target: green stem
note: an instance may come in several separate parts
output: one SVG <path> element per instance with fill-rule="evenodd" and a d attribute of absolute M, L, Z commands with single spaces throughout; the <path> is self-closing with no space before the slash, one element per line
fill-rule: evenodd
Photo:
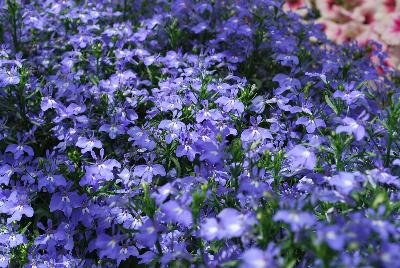
<path fill-rule="evenodd" d="M 389 131 L 389 135 L 387 144 L 385 160 L 385 166 L 388 167 L 390 163 L 390 156 L 391 148 L 393 141 L 393 136 L 392 131 Z"/>
<path fill-rule="evenodd" d="M 19 45 L 17 34 L 17 12 L 18 6 L 15 0 L 11 1 L 12 0 L 7 0 L 8 10 L 10 17 L 11 29 L 12 27 L 11 31 L 13 42 L 14 48 L 17 53 L 20 50 Z"/>

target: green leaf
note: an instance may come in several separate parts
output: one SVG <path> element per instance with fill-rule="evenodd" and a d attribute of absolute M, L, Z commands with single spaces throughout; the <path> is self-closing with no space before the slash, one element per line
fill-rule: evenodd
<path fill-rule="evenodd" d="M 330 107 L 338 116 L 339 112 L 337 108 L 333 103 L 327 94 L 326 96 L 325 94 L 325 100 L 329 107 Z"/>
<path fill-rule="evenodd" d="M 31 224 L 31 222 L 27 222 L 29 223 L 23 228 L 22 227 L 21 231 L 18 233 L 23 234 L 27 231 L 28 228 Z"/>
<path fill-rule="evenodd" d="M 175 157 L 171 157 L 171 159 L 175 166 L 177 173 L 177 177 L 180 177 L 182 173 L 181 171 L 181 169 L 182 171 L 181 166 L 177 158 Z"/>

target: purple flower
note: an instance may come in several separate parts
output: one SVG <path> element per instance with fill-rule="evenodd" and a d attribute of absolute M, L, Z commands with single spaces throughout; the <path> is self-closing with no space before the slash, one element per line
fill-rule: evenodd
<path fill-rule="evenodd" d="M 225 208 L 216 216 L 219 220 L 219 224 L 221 227 L 221 236 L 228 238 L 237 237 L 241 236 L 247 228 L 247 224 L 250 222 L 246 222 L 246 218 L 240 212 L 235 209 L 229 208 Z"/>
<path fill-rule="evenodd" d="M 7 164 L 5 164 L 0 166 L 0 184 L 3 184 L 8 185 L 11 177 L 14 173 L 14 168 Z"/>
<path fill-rule="evenodd" d="M 12 144 L 8 145 L 5 151 L 6 152 L 10 152 L 14 154 L 14 159 L 19 159 L 24 153 L 24 152 L 28 154 L 30 156 L 34 156 L 34 153 L 33 148 L 27 145 L 20 143 L 18 144 Z"/>
<path fill-rule="evenodd" d="M 246 129 L 242 132 L 241 136 L 241 140 L 244 142 L 252 142 L 260 140 L 270 139 L 274 139 L 273 138 L 269 130 L 265 129 L 266 128 L 257 127 L 255 121 L 253 117 L 252 122 L 253 126 L 248 129 Z"/>
<path fill-rule="evenodd" d="M 253 268 L 266 268 L 279 267 L 280 263 L 277 257 L 279 254 L 279 248 L 276 248 L 271 242 L 266 250 L 262 250 L 257 248 L 252 248 L 248 249 L 243 253 L 241 257 L 242 261 L 240 268 L 252 267 Z"/>
<path fill-rule="evenodd" d="M 198 34 L 202 32 L 208 28 L 209 26 L 204 22 L 200 22 L 200 23 L 192 27 L 191 29 L 194 33 Z"/>
<path fill-rule="evenodd" d="M 17 68 L 12 66 L 10 70 L 0 69 L 0 86 L 4 87 L 8 85 L 15 85 L 19 84 L 20 80 L 20 75 Z"/>
<path fill-rule="evenodd" d="M 347 105 L 351 105 L 352 104 L 357 100 L 364 97 L 364 95 L 362 92 L 353 89 L 356 87 L 356 83 L 354 81 L 350 83 L 345 83 L 343 84 L 345 91 L 337 90 L 334 92 L 333 96 L 334 98 L 338 98 L 346 102 Z"/>
<path fill-rule="evenodd" d="M 345 172 L 340 172 L 339 174 L 334 176 L 330 179 L 329 180 L 329 184 L 330 184 L 334 186 L 341 192 L 345 194 L 348 194 L 357 187 L 358 187 L 358 182 L 357 182 L 353 173 Z"/>
<path fill-rule="evenodd" d="M 223 97 L 219 97 L 215 102 L 221 106 L 225 112 L 229 112 L 233 111 L 237 112 L 235 113 L 241 115 L 244 111 L 244 104 L 238 100 L 233 97 L 231 98 L 225 97 L 227 96 L 221 96 Z"/>
<path fill-rule="evenodd" d="M 63 211 L 65 215 L 67 217 L 71 216 L 72 210 L 74 208 L 78 208 L 81 204 L 81 199 L 77 192 L 71 192 L 63 191 L 61 192 L 57 192 L 53 194 L 51 199 L 50 202 L 50 212 L 53 212 L 57 210 Z"/>
<path fill-rule="evenodd" d="M 89 152 L 93 150 L 93 148 L 102 148 L 102 142 L 94 138 L 93 137 L 89 139 L 85 137 L 79 137 L 75 145 L 82 149 L 81 150 L 82 154 Z"/>
<path fill-rule="evenodd" d="M 274 215 L 273 220 L 276 221 L 282 221 L 290 225 L 291 230 L 295 232 L 300 231 L 301 229 L 310 227 L 315 224 L 316 220 L 314 215 L 310 213 L 306 212 L 299 212 L 291 210 L 280 210 Z"/>
<path fill-rule="evenodd" d="M 222 158 L 224 155 L 222 150 L 217 146 L 213 143 L 209 142 L 205 142 L 199 141 L 197 144 L 197 146 L 202 153 L 200 155 L 200 160 L 202 161 L 206 160 L 211 163 L 214 164 L 221 163 Z"/>
<path fill-rule="evenodd" d="M 116 135 L 124 134 L 125 132 L 124 126 L 120 125 L 110 124 L 104 124 L 100 127 L 99 131 L 106 132 L 108 132 L 111 139 L 114 139 L 118 136 Z"/>
<path fill-rule="evenodd" d="M 207 108 L 205 108 L 201 110 L 196 114 L 196 122 L 200 123 L 204 121 L 205 120 L 209 120 L 218 121 L 223 119 L 221 112 L 216 109 L 207 110 L 209 109 Z"/>
<path fill-rule="evenodd" d="M 161 205 L 160 207 L 162 211 L 166 216 L 168 220 L 181 224 L 186 227 L 190 227 L 190 226 L 193 222 L 191 211 L 186 208 L 180 205 L 176 202 L 177 201 L 172 200 Z"/>
<path fill-rule="evenodd" d="M 343 250 L 345 243 L 345 236 L 342 232 L 340 228 L 334 225 L 335 226 L 328 226 L 323 228 L 319 228 L 317 232 L 318 236 L 318 239 L 325 242 L 333 249 L 338 251 Z"/>
<path fill-rule="evenodd" d="M 41 103 L 41 110 L 43 111 L 47 111 L 48 109 L 55 108 L 57 104 L 57 102 L 55 100 L 50 97 L 43 97 Z"/>
<path fill-rule="evenodd" d="M 178 157 L 187 156 L 187 158 L 191 161 L 193 161 L 195 158 L 197 153 L 198 153 L 194 146 L 193 141 L 194 138 L 192 134 L 190 133 L 181 133 L 180 136 L 180 142 L 181 144 L 177 146 L 176 152 L 176 156 Z"/>
<path fill-rule="evenodd" d="M 114 179 L 114 175 L 113 170 L 115 168 L 121 168 L 121 164 L 117 161 L 114 159 L 105 159 L 104 156 L 104 150 L 103 147 L 100 151 L 100 158 L 98 159 L 94 152 L 92 152 L 92 156 L 96 161 L 97 162 L 93 165 L 89 166 L 86 167 L 86 172 L 85 177 L 80 181 L 81 185 L 84 185 L 91 182 L 93 180 L 84 180 L 95 176 L 97 181 L 103 181 L 101 180 L 109 181 L 113 179 Z"/>
<path fill-rule="evenodd" d="M 62 186 L 66 186 L 67 184 L 65 178 L 61 175 L 57 174 L 53 174 L 49 173 L 51 174 L 43 175 L 38 177 L 38 190 L 40 191 L 44 186 L 47 190 L 47 191 L 51 193 L 54 192 L 56 186 L 57 187 Z"/>
<path fill-rule="evenodd" d="M 152 196 L 153 197 L 155 198 L 157 204 L 161 204 L 162 203 L 167 199 L 170 194 L 174 194 L 177 192 L 171 183 L 167 183 L 162 186 L 158 188 L 157 192 L 153 193 Z"/>
<path fill-rule="evenodd" d="M 308 169 L 313 170 L 316 165 L 317 160 L 315 154 L 311 151 L 305 148 L 304 146 L 300 145 L 296 145 L 294 148 L 287 153 L 287 158 L 291 159 L 293 167 L 296 168 L 304 168 Z"/>
<path fill-rule="evenodd" d="M 139 243 L 150 248 L 154 246 L 154 245 L 157 240 L 157 230 L 153 223 L 150 219 L 145 219 L 143 225 L 139 228 L 139 232 L 135 234 L 135 239 L 137 239 Z"/>
<path fill-rule="evenodd" d="M 221 236 L 221 228 L 218 222 L 215 218 L 207 218 L 200 226 L 200 236 L 206 240 L 211 241 Z"/>
<path fill-rule="evenodd" d="M 293 91 L 293 90 L 301 88 L 301 84 L 299 80 L 295 78 L 290 77 L 285 74 L 278 74 L 274 76 L 273 81 L 279 83 L 279 87 L 275 92 L 278 96 L 287 90 L 289 90 Z M 286 61 L 290 61 L 289 57 Z"/>
<path fill-rule="evenodd" d="M 13 248 L 19 245 L 26 243 L 26 239 L 22 234 L 14 233 L 3 233 L 5 234 L 0 234 L 0 243 L 8 245 L 11 248 Z"/>
<path fill-rule="evenodd" d="M 307 117 L 301 117 L 296 121 L 296 125 L 302 124 L 303 125 L 306 127 L 307 133 L 314 133 L 315 129 L 321 127 L 326 127 L 326 126 L 325 122 L 321 119 L 311 119 Z"/>
<path fill-rule="evenodd" d="M 390 174 L 390 173 L 384 171 L 379 169 L 374 169 L 366 172 L 367 174 L 368 181 L 374 186 L 376 186 L 377 183 L 381 183 L 383 184 L 396 186 L 399 190 L 400 189 L 400 185 L 399 178 Z"/>
<path fill-rule="evenodd" d="M 166 176 L 166 172 L 163 166 L 158 164 L 153 164 L 149 163 L 146 165 L 139 165 L 135 167 L 133 172 L 132 175 L 140 178 L 144 181 L 149 182 L 151 182 L 153 177 L 158 175 L 162 176 Z"/>
<path fill-rule="evenodd" d="M 20 221 L 23 215 L 27 216 L 28 217 L 32 217 L 34 213 L 33 209 L 28 203 L 27 197 L 26 193 L 20 193 L 17 191 L 13 191 L 8 198 L 4 205 L 0 207 L 0 211 L 1 213 L 5 213 L 12 216 L 7 219 L 7 223 L 10 223 L 14 221 Z"/>
<path fill-rule="evenodd" d="M 121 244 L 120 244 L 124 236 L 120 235 L 115 235 L 111 236 L 104 233 L 100 233 L 97 237 L 95 243 L 95 247 L 98 249 L 99 253 L 98 253 L 101 258 L 106 257 L 108 257 L 112 259 L 117 259 L 120 253 L 121 248 Z"/>
<path fill-rule="evenodd" d="M 365 135 L 365 128 L 356 121 L 353 119 L 349 117 L 347 117 L 342 120 L 345 125 L 343 126 L 338 126 L 336 129 L 336 133 L 342 133 L 344 132 L 350 134 L 354 134 L 355 137 L 357 141 L 359 141 L 363 139 Z"/>

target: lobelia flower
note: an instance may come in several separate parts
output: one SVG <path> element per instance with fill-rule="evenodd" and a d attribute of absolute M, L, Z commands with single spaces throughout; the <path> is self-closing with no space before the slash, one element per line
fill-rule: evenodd
<path fill-rule="evenodd" d="M 127 134 L 131 136 L 130 137 L 128 140 L 129 141 L 135 140 L 134 144 L 142 148 L 144 148 L 148 150 L 153 150 L 155 147 L 155 143 L 154 141 L 150 139 L 149 134 L 145 131 L 136 126 L 134 126 L 127 131 Z"/>
<path fill-rule="evenodd" d="M 301 118 L 297 119 L 296 124 L 298 125 L 300 124 L 305 126 L 307 131 L 307 133 L 314 133 L 315 130 L 320 127 L 326 127 L 324 120 L 318 118 L 316 119 L 311 119 L 307 117 L 299 117 Z"/>
<path fill-rule="evenodd" d="M 57 242 L 61 244 L 62 242 L 64 249 L 65 249 L 69 251 L 73 250 L 74 246 L 74 242 L 73 237 L 75 229 L 75 225 L 65 223 L 61 223 L 57 228 L 55 232 L 54 233 L 54 237 L 57 241 Z"/>
<path fill-rule="evenodd" d="M 87 118 L 84 114 L 80 116 L 78 115 L 86 111 L 86 106 L 84 105 L 79 105 L 75 103 L 71 103 L 66 107 L 61 104 L 59 104 L 54 107 L 58 115 L 58 116 L 53 119 L 54 123 L 59 123 L 62 121 L 66 119 L 73 119 L 79 122 L 87 122 Z"/>
<path fill-rule="evenodd" d="M 252 105 L 250 107 L 250 111 L 253 111 L 257 113 L 258 114 L 260 114 L 265 110 L 266 100 L 264 96 L 256 96 L 252 101 Z"/>
<path fill-rule="evenodd" d="M 215 218 L 207 218 L 200 226 L 200 236 L 204 239 L 208 241 L 211 241 L 216 239 L 217 238 L 222 237 L 221 232 L 221 228 L 218 222 Z"/>
<path fill-rule="evenodd" d="M 339 174 L 334 176 L 333 177 L 329 179 L 329 184 L 334 186 L 341 192 L 347 195 L 348 194 L 356 188 L 358 187 L 358 183 L 353 173 L 345 172 L 339 172 Z"/>
<path fill-rule="evenodd" d="M 313 170 L 316 165 L 317 160 L 315 154 L 311 151 L 305 148 L 305 147 L 301 145 L 297 145 L 286 154 L 289 159 L 290 159 L 292 164 L 294 168 L 305 168 L 311 170 Z"/>
<path fill-rule="evenodd" d="M 200 22 L 200 23 L 192 27 L 191 28 L 192 31 L 196 34 L 198 34 L 202 32 L 208 28 L 210 26 L 206 25 L 208 24 L 204 22 Z"/>
<path fill-rule="evenodd" d="M 118 224 L 122 224 L 125 228 L 129 228 L 129 227 L 132 223 L 134 220 L 133 216 L 130 214 L 129 210 L 125 208 L 116 207 L 111 209 L 111 214 L 116 215 L 115 220 Z"/>
<path fill-rule="evenodd" d="M 102 147 L 102 142 L 99 140 L 92 137 L 90 139 L 80 136 L 82 137 L 79 137 L 75 145 L 82 149 L 81 150 L 82 154 L 87 153 L 85 152 L 90 152 L 95 148 L 101 149 Z"/>
<path fill-rule="evenodd" d="M 108 132 L 109 136 L 111 139 L 115 139 L 117 136 L 125 133 L 125 129 L 123 125 L 109 124 L 103 124 L 99 129 L 99 131 L 106 132 Z"/>
<path fill-rule="evenodd" d="M 151 182 L 153 177 L 158 175 L 163 176 L 167 175 L 165 169 L 162 165 L 158 164 L 153 164 L 149 162 L 147 165 L 139 165 L 134 168 L 132 175 L 138 177 L 142 179 L 142 181 Z"/>
<path fill-rule="evenodd" d="M 159 125 L 158 128 L 163 130 L 167 130 L 168 131 L 168 135 L 166 138 L 167 143 L 173 142 L 171 141 L 174 140 L 179 137 L 180 133 L 185 130 L 186 126 L 184 123 L 176 119 L 172 119 L 174 120 L 162 120 Z"/>
<path fill-rule="evenodd" d="M 215 102 L 215 103 L 220 105 L 223 109 L 225 112 L 229 112 L 234 111 L 239 115 L 243 113 L 244 111 L 244 104 L 238 100 L 233 96 L 230 98 L 229 98 L 225 96 L 220 96 Z"/>
<path fill-rule="evenodd" d="M 192 214 L 188 209 L 180 205 L 175 201 L 174 200 L 170 200 L 160 206 L 161 210 L 166 216 L 167 219 L 174 222 L 181 224 L 186 227 L 191 227 L 189 226 L 193 223 Z"/>
<path fill-rule="evenodd" d="M 187 158 L 191 161 L 193 161 L 195 159 L 196 155 L 198 152 L 195 148 L 193 141 L 194 138 L 192 134 L 190 133 L 181 133 L 180 136 L 180 145 L 177 146 L 176 151 L 176 156 L 178 157 L 187 156 Z"/>
<path fill-rule="evenodd" d="M 306 212 L 300 212 L 289 210 L 280 210 L 274 215 L 273 220 L 276 221 L 282 221 L 288 224 L 290 227 L 292 231 L 297 232 L 304 228 L 308 228 L 315 224 L 316 220 L 314 215 L 310 213 Z"/>
<path fill-rule="evenodd" d="M 144 221 L 143 225 L 139 227 L 139 231 L 140 232 L 136 233 L 135 238 L 141 245 L 145 246 L 150 247 L 150 248 L 154 246 L 157 240 L 158 235 L 157 232 L 158 231 L 151 220 L 147 218 L 147 219 L 142 220 Z"/>
<path fill-rule="evenodd" d="M 322 241 L 327 243 L 331 248 L 338 251 L 343 250 L 345 245 L 346 239 L 345 235 L 343 235 L 343 232 L 338 226 L 334 225 L 333 226 L 329 226 L 316 229 L 318 230 L 317 232 L 318 240 L 322 242 Z"/>
<path fill-rule="evenodd" d="M 274 76 L 273 81 L 279 83 L 279 88 L 278 88 L 274 90 L 275 94 L 279 95 L 283 93 L 288 90 L 293 91 L 293 90 L 301 88 L 301 83 L 298 79 L 290 77 L 285 74 L 278 74 Z"/>
<path fill-rule="evenodd" d="M 104 148 L 100 149 L 100 158 L 97 158 L 96 154 L 93 152 L 91 152 L 92 157 L 96 160 L 95 164 L 88 167 L 87 166 L 87 171 L 92 174 L 97 174 L 103 179 L 108 181 L 114 178 L 113 169 L 116 168 L 121 168 L 121 165 L 117 160 L 113 159 L 108 159 L 104 158 Z"/>
<path fill-rule="evenodd" d="M 400 183 L 398 177 L 394 176 L 389 173 L 379 169 L 372 169 L 374 170 L 370 170 L 366 171 L 368 181 L 369 181 L 375 188 L 377 183 L 385 184 L 387 185 L 391 185 L 395 186 L 400 189 Z"/>
<path fill-rule="evenodd" d="M 3 184 L 8 185 L 11 177 L 14 173 L 14 167 L 11 166 L 7 164 L 5 164 L 0 166 L 0 184 Z"/>
<path fill-rule="evenodd" d="M 17 67 L 14 66 L 9 69 L 11 70 L 0 69 L 0 87 L 4 87 L 10 85 L 15 85 L 19 84 L 20 80 L 20 75 Z"/>
<path fill-rule="evenodd" d="M 14 154 L 14 159 L 18 159 L 26 153 L 30 156 L 34 156 L 34 152 L 32 147 L 29 146 L 22 143 L 17 143 L 19 144 L 11 144 L 7 146 L 5 152 L 10 152 Z"/>
<path fill-rule="evenodd" d="M 223 117 L 221 113 L 218 109 L 208 109 L 208 102 L 205 102 L 203 103 L 204 109 L 200 110 L 196 115 L 196 122 L 199 123 L 203 122 L 205 120 L 209 120 L 218 121 L 223 119 Z"/>
<path fill-rule="evenodd" d="M 95 247 L 97 248 L 99 256 L 102 257 L 107 257 L 111 259 L 117 259 L 120 253 L 121 249 L 121 243 L 124 237 L 124 236 L 119 234 L 113 235 L 111 236 L 104 233 L 100 233 L 97 237 L 95 243 Z"/>
<path fill-rule="evenodd" d="M 245 216 L 235 209 L 229 208 L 225 208 L 216 216 L 219 220 L 219 224 L 221 227 L 221 236 L 227 238 L 238 237 L 242 235 L 247 228 L 248 224 L 252 223 L 249 221 L 245 221 L 247 220 Z"/>
<path fill-rule="evenodd" d="M 258 140 L 273 139 L 273 138 L 269 130 L 263 128 L 257 127 L 256 120 L 253 118 L 250 119 L 250 120 L 253 126 L 250 128 L 243 131 L 241 135 L 241 140 L 244 142 L 253 142 Z"/>
<path fill-rule="evenodd" d="M 65 180 L 64 176 L 63 176 L 59 174 L 53 174 L 53 172 L 49 172 L 48 174 L 42 174 L 42 175 L 38 177 L 37 182 L 38 180 L 38 189 L 40 192 L 44 186 L 48 192 L 52 193 L 54 192 L 56 187 L 60 187 L 61 186 L 65 187 L 67 184 L 66 180 Z"/>
<path fill-rule="evenodd" d="M 81 199 L 78 193 L 74 191 L 75 192 L 68 192 L 67 190 L 63 190 L 63 191 L 54 192 L 51 198 L 49 208 L 50 208 L 50 212 L 53 212 L 59 210 L 64 212 L 65 216 L 70 217 L 73 209 L 78 208 L 81 204 Z"/>
<path fill-rule="evenodd" d="M 136 256 L 135 257 L 139 255 L 139 253 L 136 247 L 132 246 L 128 246 L 123 244 L 120 249 L 119 254 L 117 258 L 117 265 L 119 266 L 121 262 L 127 260 L 129 257 L 134 256 Z"/>
<path fill-rule="evenodd" d="M 354 82 L 350 83 L 347 83 L 343 84 L 345 91 L 337 90 L 334 92 L 333 97 L 341 99 L 346 102 L 347 105 L 350 105 L 357 101 L 359 99 L 364 97 L 364 94 L 358 90 L 355 90 L 356 86 L 356 83 Z"/>
<path fill-rule="evenodd" d="M 1 206 L 0 207 L 0 211 L 1 213 L 5 213 L 12 216 L 7 219 L 7 223 L 10 223 L 14 221 L 20 221 L 23 215 L 27 216 L 29 218 L 33 216 L 34 212 L 33 208 L 28 204 L 28 197 L 26 193 L 22 192 L 18 192 L 18 190 L 14 190 L 9 196 L 6 202 Z"/>
<path fill-rule="evenodd" d="M 199 140 L 196 144 L 197 149 L 202 152 L 200 155 L 200 160 L 202 161 L 206 160 L 212 164 L 214 165 L 222 162 L 222 159 L 224 155 L 223 150 L 221 149 L 213 143 L 209 142 L 203 142 Z"/>
<path fill-rule="evenodd" d="M 57 103 L 53 98 L 49 97 L 43 97 L 41 103 L 41 110 L 43 111 L 47 111 L 49 109 L 55 108 L 57 105 Z"/>
<path fill-rule="evenodd" d="M 251 248 L 246 250 L 241 256 L 242 263 L 239 267 L 243 268 L 250 267 L 255 268 L 259 268 L 280 267 L 281 261 L 277 257 L 280 251 L 273 243 L 270 243 L 265 251 L 258 248 Z"/>
<path fill-rule="evenodd" d="M 0 234 L 0 244 L 4 244 L 10 247 L 11 248 L 13 248 L 19 245 L 24 244 L 28 241 L 27 240 L 26 237 L 21 234 L 10 232 L 12 233 L 6 233 Z"/>
<path fill-rule="evenodd" d="M 354 134 L 355 137 L 357 141 L 359 141 L 363 139 L 365 135 L 365 128 L 356 121 L 353 119 L 349 117 L 347 117 L 343 119 L 342 120 L 345 125 L 343 126 L 338 126 L 336 129 L 336 133 L 342 133 L 344 132 L 350 134 Z"/>
<path fill-rule="evenodd" d="M 88 198 L 86 194 L 84 194 L 80 197 L 81 199 L 81 204 L 75 210 L 74 208 L 71 215 L 71 219 L 74 224 L 76 224 L 80 221 L 85 227 L 90 228 L 92 225 L 93 221 L 93 217 L 96 213 L 94 212 L 99 209 L 97 205 L 93 204 Z"/>
<path fill-rule="evenodd" d="M 1 268 L 5 268 L 9 267 L 9 264 L 11 260 L 12 255 L 5 252 L 4 253 L 0 253 L 0 266 Z"/>
<path fill-rule="evenodd" d="M 161 204 L 162 203 L 167 199 L 170 194 L 175 194 L 176 192 L 176 190 L 171 183 L 167 183 L 157 189 L 157 192 L 152 193 L 152 195 L 151 195 L 155 200 L 157 204 Z"/>

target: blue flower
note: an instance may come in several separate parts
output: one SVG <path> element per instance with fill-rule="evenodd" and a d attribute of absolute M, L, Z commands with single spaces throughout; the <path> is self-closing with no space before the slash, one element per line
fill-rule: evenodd
<path fill-rule="evenodd" d="M 290 227 L 292 231 L 297 232 L 301 230 L 301 229 L 308 228 L 315 224 L 316 220 L 315 216 L 307 212 L 300 212 L 292 210 L 280 210 L 274 215 L 273 220 L 276 221 L 282 221 L 288 224 Z"/>
<path fill-rule="evenodd" d="M 161 165 L 148 163 L 147 165 L 139 165 L 134 168 L 132 175 L 138 177 L 142 179 L 142 181 L 151 182 L 153 177 L 158 175 L 161 176 L 165 176 L 166 174 L 165 168 Z"/>
<path fill-rule="evenodd" d="M 313 170 L 316 165 L 317 160 L 315 154 L 310 150 L 301 145 L 297 145 L 286 154 L 289 159 L 291 159 L 291 161 L 293 168 L 304 168 L 308 169 Z"/>
<path fill-rule="evenodd" d="M 350 134 L 354 134 L 355 137 L 357 141 L 359 141 L 363 139 L 365 135 L 365 128 L 360 123 L 353 119 L 349 117 L 347 117 L 342 120 L 345 125 L 341 126 L 338 126 L 336 129 L 336 133 L 342 133 L 344 132 Z"/>
<path fill-rule="evenodd" d="M 102 144 L 100 140 L 93 138 L 93 137 L 89 139 L 85 137 L 79 137 L 75 145 L 79 147 L 80 148 L 82 153 L 90 152 L 94 149 L 92 148 L 102 148 Z"/>
<path fill-rule="evenodd" d="M 73 209 L 74 208 L 78 208 L 81 204 L 81 199 L 77 192 L 69 192 L 65 191 L 52 193 L 53 194 L 50 201 L 50 205 L 49 207 L 51 212 L 58 210 L 63 211 L 65 215 L 65 216 L 70 217 Z"/>
<path fill-rule="evenodd" d="M 167 219 L 174 222 L 181 224 L 186 227 L 189 227 L 192 223 L 193 221 L 191 211 L 186 208 L 183 206 L 179 205 L 176 201 L 172 200 L 170 200 L 160 206 L 162 212 L 165 213 Z"/>

